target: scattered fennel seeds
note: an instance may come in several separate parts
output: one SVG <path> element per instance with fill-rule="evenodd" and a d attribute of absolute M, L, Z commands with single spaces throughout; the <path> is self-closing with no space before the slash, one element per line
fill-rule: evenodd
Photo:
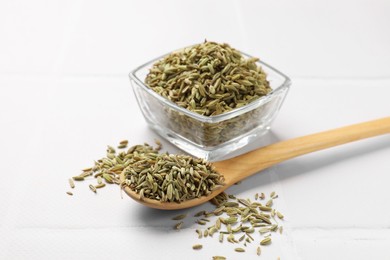
<path fill-rule="evenodd" d="M 86 168 L 82 170 L 82 173 L 69 179 L 69 184 L 71 188 L 75 187 L 74 181 L 83 181 L 92 175 L 96 180 L 96 185 L 90 184 L 89 188 L 95 193 L 97 192 L 96 189 L 104 188 L 106 184 L 120 184 L 119 176 L 125 168 L 130 166 L 137 161 L 146 154 L 158 154 L 158 150 L 162 147 L 160 142 L 156 142 L 158 146 L 157 148 L 153 148 L 153 147 L 146 143 L 143 145 L 137 145 L 133 146 L 126 150 L 121 150 L 117 153 L 116 149 L 111 146 L 107 146 L 106 156 L 96 161 L 95 162 L 93 167 Z M 120 142 L 119 146 L 127 146 L 128 142 L 126 139 Z"/>
<path fill-rule="evenodd" d="M 226 241 L 234 245 L 234 250 L 241 253 L 249 251 L 241 247 L 236 247 L 242 244 L 245 248 L 249 248 L 251 243 L 257 240 L 255 235 L 250 235 L 255 232 L 261 235 L 261 239 L 256 242 L 257 246 L 255 251 L 257 255 L 261 255 L 261 248 L 259 244 L 263 246 L 270 245 L 272 241 L 271 237 L 271 233 L 281 233 L 282 227 L 278 223 L 276 219 L 271 216 L 270 212 L 279 212 L 272 208 L 274 206 L 274 202 L 268 207 L 255 200 L 236 198 L 235 196 L 222 193 L 210 201 L 217 207 L 211 211 L 199 211 L 195 216 L 210 221 L 203 221 L 199 218 L 195 222 L 201 226 L 196 231 L 198 238 L 212 236 L 213 233 L 219 233 L 218 240 L 220 243 L 224 243 L 224 237 L 226 237 Z M 277 195 L 274 193 L 272 198 L 276 199 Z M 262 211 L 262 207 L 266 207 L 266 211 Z M 263 195 L 261 199 L 265 199 L 265 195 Z M 202 228 L 204 231 L 202 235 Z"/>

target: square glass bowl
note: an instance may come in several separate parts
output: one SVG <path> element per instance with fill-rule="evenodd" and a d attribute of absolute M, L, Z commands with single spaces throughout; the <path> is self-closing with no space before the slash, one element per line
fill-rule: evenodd
<path fill-rule="evenodd" d="M 204 116 L 191 111 L 179 106 L 158 94 L 148 87 L 144 82 L 144 80 L 153 64 L 164 57 L 164 55 L 146 63 L 132 71 L 129 75 L 132 86 L 139 106 L 149 126 L 162 137 L 186 152 L 194 156 L 204 158 L 210 161 L 215 161 L 222 158 L 232 152 L 243 147 L 266 133 L 270 128 L 271 123 L 276 116 L 285 98 L 291 84 L 290 78 L 263 62 L 256 62 L 265 72 L 270 85 L 273 90 L 268 94 L 245 106 L 233 110 L 226 113 L 214 116 Z M 252 57 L 246 54 L 241 53 L 246 59 Z"/>

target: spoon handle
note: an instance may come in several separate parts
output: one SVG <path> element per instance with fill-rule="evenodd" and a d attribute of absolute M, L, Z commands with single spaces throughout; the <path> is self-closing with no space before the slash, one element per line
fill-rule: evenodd
<path fill-rule="evenodd" d="M 384 118 L 343 127 L 318 133 L 283 141 L 269 145 L 228 160 L 223 162 L 225 163 L 229 160 L 229 166 L 240 172 L 236 176 L 240 179 L 249 176 L 259 171 L 281 162 L 298 156 L 328 148 L 358 140 L 390 133 L 390 117 Z"/>

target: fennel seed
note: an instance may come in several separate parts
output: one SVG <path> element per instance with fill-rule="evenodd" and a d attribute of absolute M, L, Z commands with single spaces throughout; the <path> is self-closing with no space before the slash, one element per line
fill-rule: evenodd
<path fill-rule="evenodd" d="M 197 229 L 196 232 L 198 234 L 198 238 L 201 239 L 203 236 L 203 234 L 201 230 Z"/>
<path fill-rule="evenodd" d="M 213 258 L 212 256 L 213 260 L 226 260 L 226 257 L 222 256 L 213 256 Z"/>
<path fill-rule="evenodd" d="M 182 215 L 178 215 L 172 218 L 172 220 L 180 220 L 184 219 L 187 215 L 188 214 L 180 214 Z"/>
<path fill-rule="evenodd" d="M 180 222 L 176 224 L 175 223 L 174 229 L 179 230 L 182 228 L 183 222 L 182 220 L 181 222 Z"/>
<path fill-rule="evenodd" d="M 99 184 L 94 186 L 96 189 L 102 188 L 106 186 L 106 184 L 102 183 Z"/>
<path fill-rule="evenodd" d="M 260 243 L 260 245 L 269 245 L 272 241 L 271 242 L 271 237 L 267 237 L 263 239 Z"/>
<path fill-rule="evenodd" d="M 207 211 L 203 210 L 198 212 L 193 216 L 195 217 L 199 217 L 205 214 L 206 212 Z"/>
<path fill-rule="evenodd" d="M 96 190 L 96 187 L 94 185 L 90 184 L 89 186 L 90 190 L 94 192 L 94 193 L 98 192 Z"/>
<path fill-rule="evenodd" d="M 195 246 L 194 244 L 192 248 L 195 250 L 199 250 L 202 249 L 203 246 L 200 244 L 195 244 Z"/>
<path fill-rule="evenodd" d="M 69 184 L 72 189 L 76 187 L 75 186 L 74 182 L 72 178 L 69 179 Z"/>
<path fill-rule="evenodd" d="M 84 181 L 85 178 L 82 176 L 74 176 L 71 178 L 75 181 Z"/>
<path fill-rule="evenodd" d="M 261 248 L 262 247 L 258 246 L 256 252 L 259 257 L 261 254 Z"/>

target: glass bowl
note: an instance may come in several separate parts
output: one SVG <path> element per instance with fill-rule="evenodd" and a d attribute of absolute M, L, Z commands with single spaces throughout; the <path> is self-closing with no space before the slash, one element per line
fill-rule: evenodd
<path fill-rule="evenodd" d="M 270 128 L 271 123 L 275 118 L 288 92 L 291 82 L 287 76 L 263 62 L 259 61 L 257 63 L 265 72 L 270 85 L 273 90 L 268 94 L 247 105 L 219 115 L 213 116 L 204 116 L 191 111 L 179 106 L 158 94 L 148 87 L 144 82 L 144 80 L 153 64 L 164 57 L 165 55 L 148 62 L 132 71 L 129 75 L 132 86 L 139 106 L 149 127 L 162 137 L 189 154 L 198 157 L 204 158 L 210 161 L 214 161 L 219 159 L 238 149 L 243 147 L 266 133 Z M 246 59 L 252 57 L 242 52 L 240 52 Z"/>

